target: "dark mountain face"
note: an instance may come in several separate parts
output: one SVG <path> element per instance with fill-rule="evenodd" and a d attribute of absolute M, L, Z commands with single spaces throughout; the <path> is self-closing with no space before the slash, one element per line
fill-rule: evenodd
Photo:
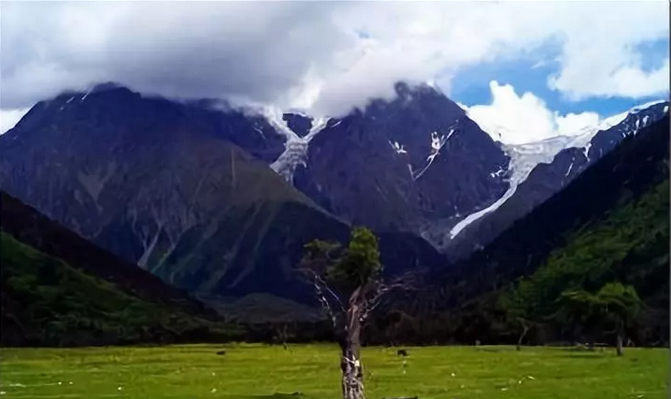
<path fill-rule="evenodd" d="M 471 120 L 467 118 L 463 110 L 439 92 L 427 86 L 411 88 L 404 84 L 396 84 L 397 98 L 390 102 L 375 100 L 363 111 L 358 110 L 337 121 L 332 120 L 310 143 L 305 166 L 297 169 L 294 178 L 295 186 L 325 208 L 348 221 L 390 231 L 419 231 L 422 224 L 437 218 L 448 218 L 482 208 L 501 196 L 508 186 L 499 172 L 507 167 L 508 158 L 497 144 Z"/>
<path fill-rule="evenodd" d="M 626 137 L 637 134 L 639 130 L 649 126 L 663 118 L 668 112 L 669 102 L 665 101 L 643 108 L 635 108 L 631 110 L 624 120 L 608 129 L 603 130 L 596 134 L 592 140 L 587 155 L 589 162 L 593 162 L 598 159 L 613 149 Z"/>
<path fill-rule="evenodd" d="M 350 227 L 323 211 L 307 197 L 289 185 L 267 165 L 284 151 L 284 140 L 265 119 L 222 108 L 215 102 L 177 103 L 157 98 L 146 98 L 124 88 L 106 85 L 87 93 L 68 93 L 36 105 L 15 127 L 0 138 L 0 187 L 86 238 L 130 262 L 136 263 L 176 286 L 207 295 L 242 295 L 254 292 L 264 292 L 305 300 L 311 299 L 311 292 L 297 280 L 293 267 L 300 259 L 304 244 L 313 239 L 347 240 Z M 405 247 L 430 251 L 429 255 L 406 250 L 406 258 L 386 257 L 390 271 L 416 264 L 415 259 L 432 259 L 433 264 L 423 266 L 438 267 L 443 260 L 434 250 L 410 241 Z"/>
<path fill-rule="evenodd" d="M 452 259 L 462 258 L 489 243 L 516 221 L 530 212 L 536 207 L 561 190 L 574 179 L 618 145 L 625 138 L 637 134 L 641 130 L 660 120 L 668 112 L 668 102 L 662 102 L 643 109 L 634 109 L 620 122 L 595 134 L 584 148 L 566 148 L 558 152 L 551 162 L 538 164 L 532 171 L 524 182 L 519 185 L 513 195 L 495 211 L 485 216 L 468 226 L 452 240 L 448 241 L 444 251 Z"/>
<path fill-rule="evenodd" d="M 283 113 L 283 119 L 286 123 L 288 127 L 300 137 L 306 136 L 310 130 L 313 124 L 312 119 L 306 116 L 292 113 Z"/>
<path fill-rule="evenodd" d="M 62 260 L 83 272 L 111 282 L 121 291 L 152 303 L 164 305 L 203 316 L 215 317 L 215 313 L 182 291 L 168 285 L 152 274 L 96 246 L 73 232 L 42 215 L 34 209 L 24 204 L 20 201 L 0 191 L 0 214 L 2 222 L 0 230 L 36 250 Z"/>

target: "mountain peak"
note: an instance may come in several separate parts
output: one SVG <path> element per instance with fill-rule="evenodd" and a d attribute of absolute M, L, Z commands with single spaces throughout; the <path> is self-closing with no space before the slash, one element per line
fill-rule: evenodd
<path fill-rule="evenodd" d="M 110 82 L 105 82 L 94 84 L 92 88 L 88 91 L 91 93 L 97 93 L 106 91 L 117 90 L 122 90 L 133 91 L 128 88 L 120 83 L 114 82 L 108 81 Z"/>

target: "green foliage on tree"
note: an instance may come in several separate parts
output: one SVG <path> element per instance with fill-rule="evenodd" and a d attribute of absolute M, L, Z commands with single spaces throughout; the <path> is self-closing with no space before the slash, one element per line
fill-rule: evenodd
<path fill-rule="evenodd" d="M 602 336 L 606 327 L 616 324 L 613 317 L 618 317 L 622 325 L 630 325 L 642 311 L 642 300 L 638 298 L 637 291 L 644 293 L 643 300 L 647 302 L 646 310 L 664 307 L 668 313 L 668 294 L 669 186 L 666 180 L 635 201 L 622 204 L 605 218 L 594 224 L 583 226 L 566 239 L 567 244 L 553 252 L 545 264 L 529 277 L 520 279 L 514 287 L 501 295 L 498 304 L 505 311 L 507 323 L 513 328 L 520 329 L 520 320 L 555 325 L 558 330 L 571 331 L 577 326 L 590 336 Z M 606 307 L 608 316 L 603 317 Z"/>
<path fill-rule="evenodd" d="M 339 292 L 345 295 L 351 294 L 355 289 L 381 277 L 382 269 L 377 237 L 368 229 L 364 227 L 356 227 L 352 229 L 350 241 L 346 249 L 337 243 L 327 241 L 315 240 L 305 246 L 305 253 L 301 263 L 303 267 L 315 272 L 325 277 L 326 282 L 337 288 Z"/>
<path fill-rule="evenodd" d="M 523 281 L 515 288 L 514 286 L 503 292 L 499 299 L 498 304 L 500 308 L 504 310 L 508 327 L 518 332 L 517 350 L 520 350 L 521 345 L 527 333 L 538 316 L 537 311 L 537 305 L 530 300 L 533 296 L 530 291 L 535 288 L 529 281 Z"/>
<path fill-rule="evenodd" d="M 569 315 L 570 318 L 594 328 L 602 328 L 606 324 L 614 325 L 617 336 L 617 347 L 618 355 L 622 355 L 622 343 L 625 327 L 630 326 L 639 314 L 641 307 L 641 301 L 634 287 L 624 285 L 618 282 L 612 282 L 606 284 L 595 293 L 590 292 L 580 289 L 568 290 L 562 293 L 559 300 L 560 306 L 559 314 Z"/>
<path fill-rule="evenodd" d="M 350 290 L 356 287 L 364 285 L 372 279 L 379 277 L 382 269 L 379 257 L 380 255 L 378 248 L 378 239 L 368 228 L 358 227 L 353 229 L 349 246 L 340 259 L 334 263 L 327 271 L 327 278 L 336 284 Z"/>

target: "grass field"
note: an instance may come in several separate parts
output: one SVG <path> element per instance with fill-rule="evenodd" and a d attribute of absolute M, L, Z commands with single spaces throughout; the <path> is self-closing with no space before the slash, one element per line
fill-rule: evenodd
<path fill-rule="evenodd" d="M 68 349 L 0 349 L 0 390 L 4 398 L 228 398 L 281 398 L 286 394 L 301 392 L 307 398 L 339 398 L 338 352 L 334 345 L 294 345 L 287 352 L 280 347 L 257 345 L 229 345 L 213 346 L 197 345 L 148 348 L 142 347 L 123 347 Z M 668 398 L 669 358 L 667 349 L 628 349 L 623 358 L 616 357 L 613 350 L 591 352 L 577 351 L 564 348 L 524 348 L 520 353 L 509 347 L 422 347 L 408 349 L 406 373 L 393 348 L 366 348 L 362 354 L 366 376 L 367 398 L 372 399 L 394 396 L 418 396 L 423 399 L 436 398 L 531 398 L 535 399 L 568 398 Z M 227 352 L 223 357 L 215 353 L 223 349 Z"/>

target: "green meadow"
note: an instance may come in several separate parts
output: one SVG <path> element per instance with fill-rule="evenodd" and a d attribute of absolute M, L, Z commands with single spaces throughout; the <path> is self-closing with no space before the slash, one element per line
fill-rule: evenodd
<path fill-rule="evenodd" d="M 290 345 L 286 351 L 280 346 L 233 344 L 229 345 L 198 345 L 155 347 L 113 347 L 62 349 L 0 349 L 0 390 L 3 398 L 227 398 L 274 398 L 293 397 L 333 399 L 339 398 L 339 363 L 337 347 L 333 345 Z M 402 359 L 396 356 L 396 348 L 366 347 L 362 355 L 366 377 L 366 392 L 369 399 L 410 396 L 422 398 L 551 399 L 589 398 L 600 399 L 633 398 L 668 398 L 669 356 L 668 349 L 653 349 L 627 348 L 624 357 L 617 357 L 611 348 L 592 352 L 569 348 L 527 347 L 518 352 L 512 347 L 481 347 L 409 347 L 405 368 Z"/>

